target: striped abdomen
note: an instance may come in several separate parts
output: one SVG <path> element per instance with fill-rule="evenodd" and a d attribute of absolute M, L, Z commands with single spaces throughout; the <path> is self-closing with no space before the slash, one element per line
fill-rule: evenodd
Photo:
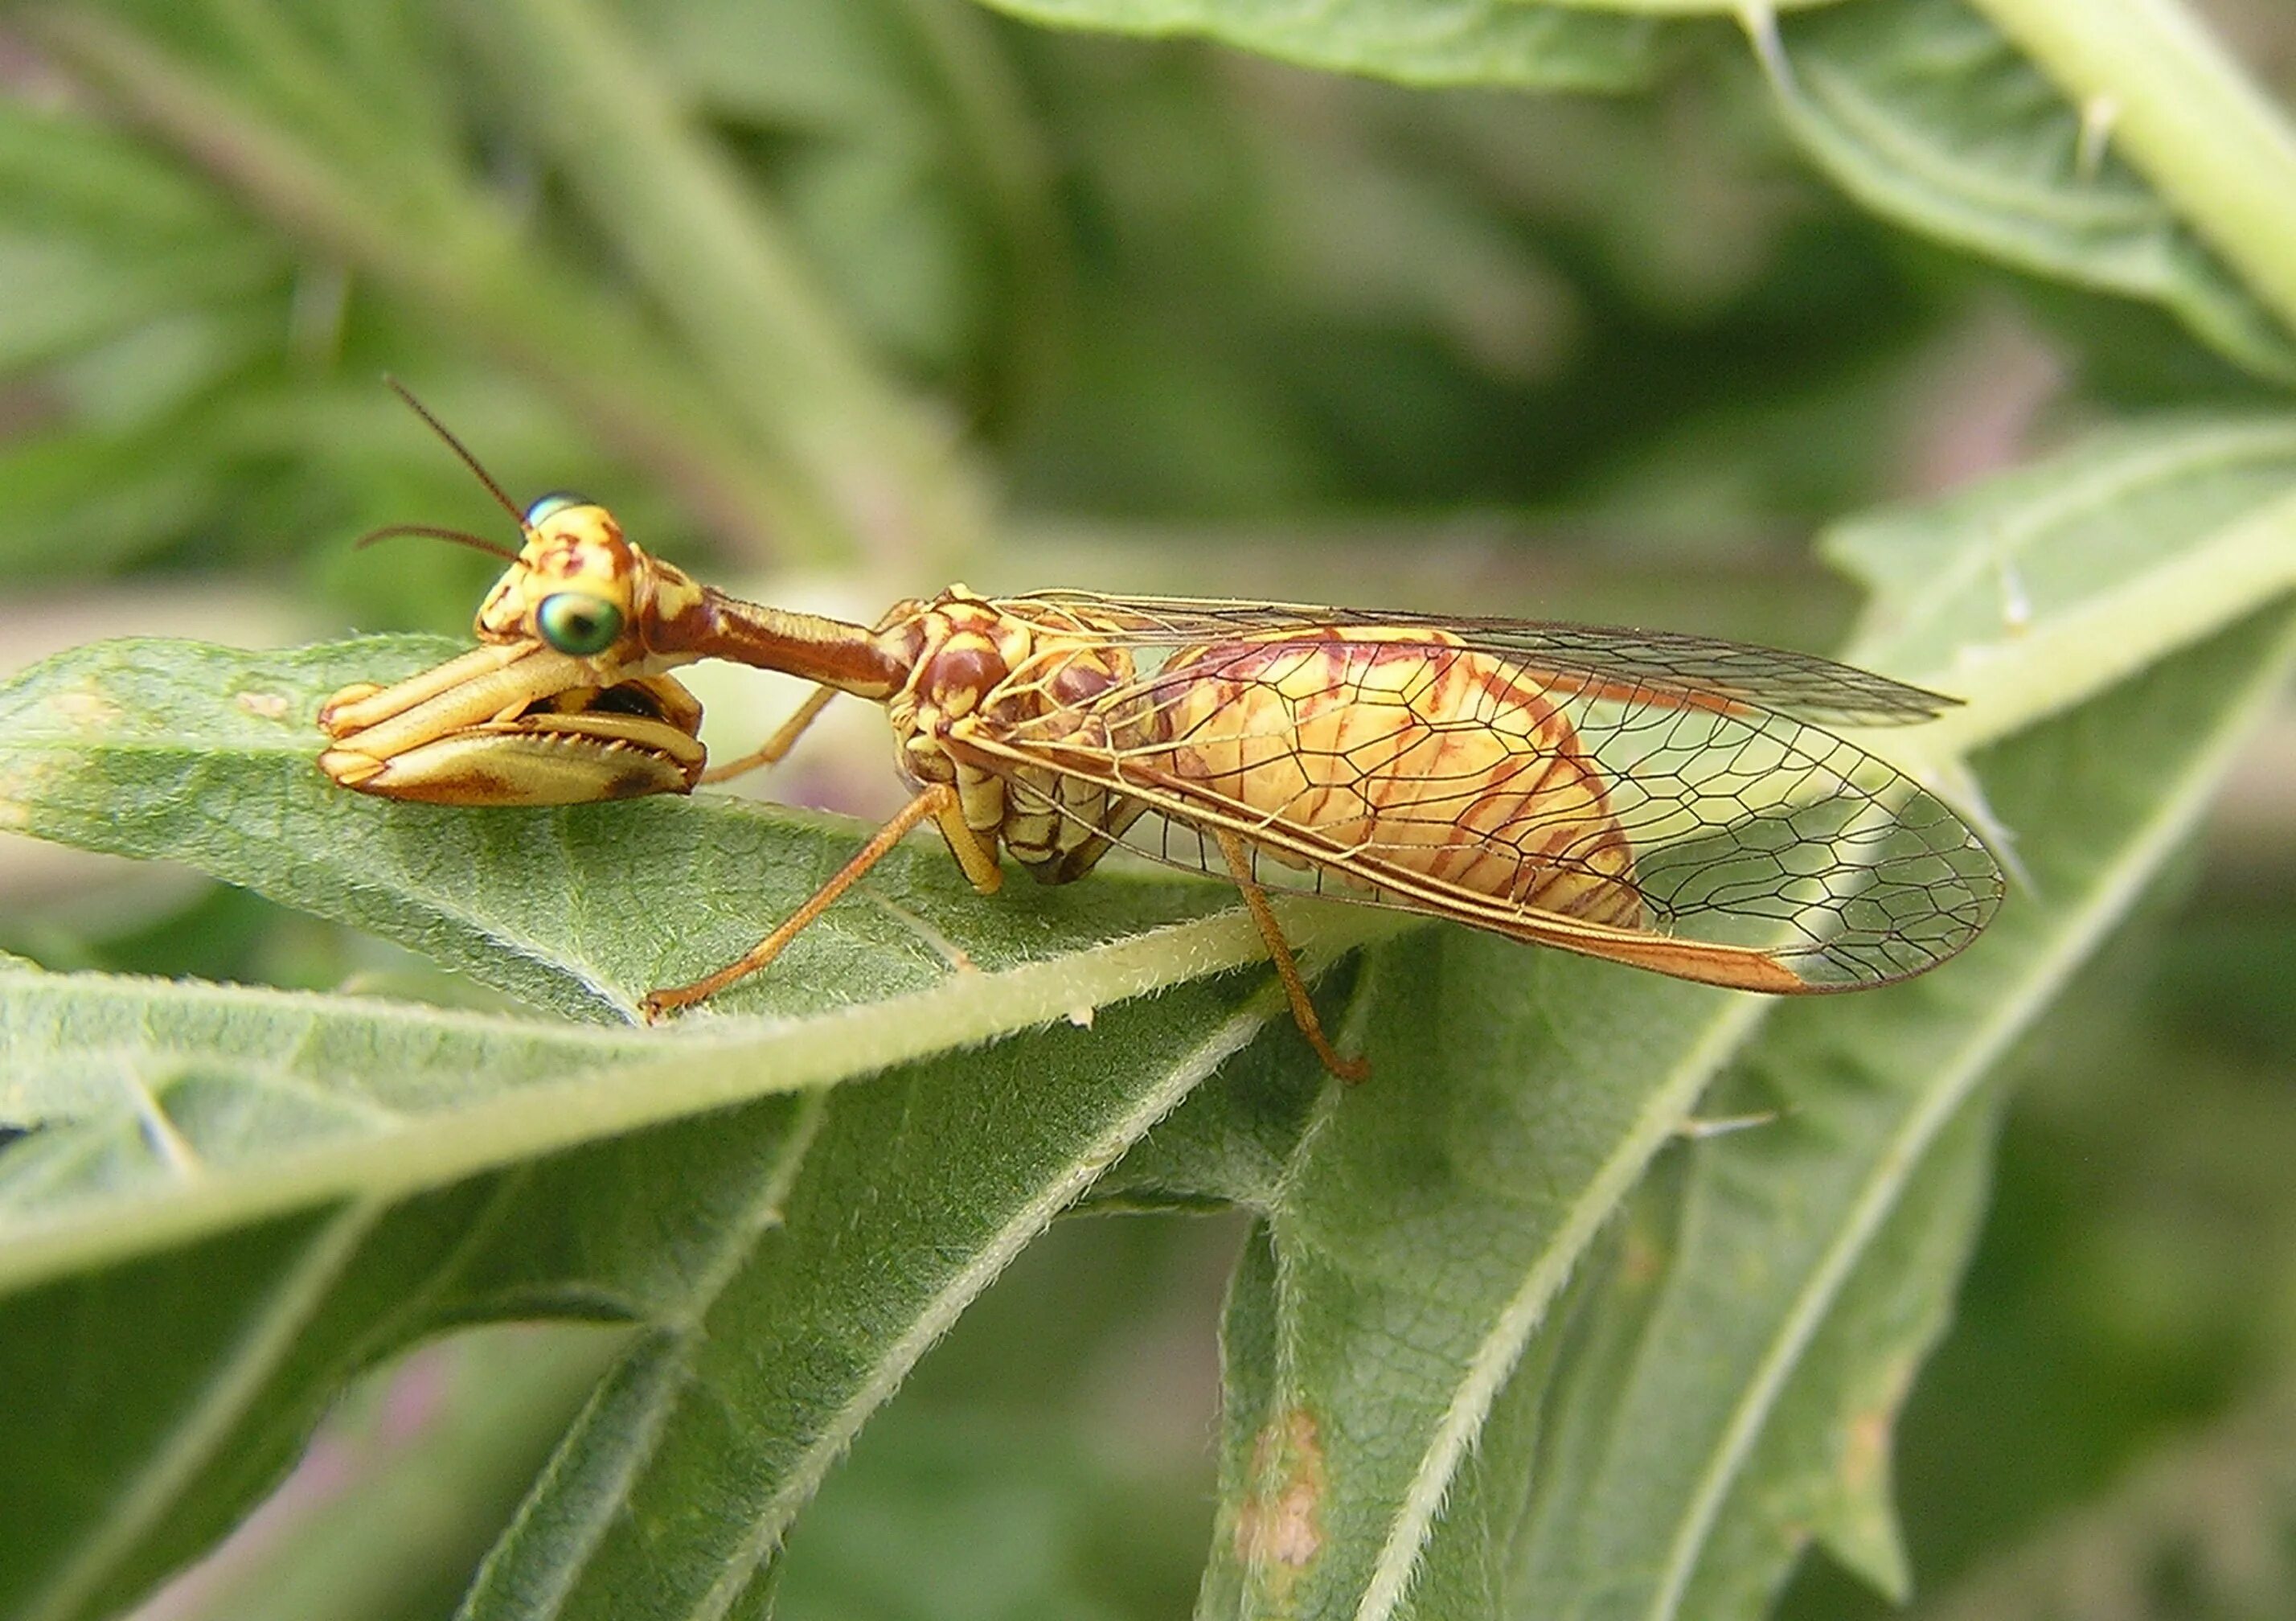
<path fill-rule="evenodd" d="M 1189 649 L 1168 661 L 1155 682 L 1161 763 L 1170 774 L 1259 818 L 1270 828 L 1304 831 L 1350 855 L 1529 907 L 1625 927 L 1641 925 L 1644 910 L 1633 882 L 1633 849 L 1612 812 L 1604 780 L 1570 722 L 1534 680 L 1504 660 L 1466 649 L 1443 631 L 1387 632 L 1335 629 L 1312 638 L 1229 643 Z M 1376 881 L 1340 860 L 1336 870 L 1376 888 Z"/>

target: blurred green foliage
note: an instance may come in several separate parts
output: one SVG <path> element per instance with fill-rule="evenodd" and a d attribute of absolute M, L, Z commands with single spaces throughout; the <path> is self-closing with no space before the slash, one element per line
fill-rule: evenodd
<path fill-rule="evenodd" d="M 373 380 L 397 372 L 478 448 L 512 491 L 567 483 L 605 496 L 670 553 L 723 564 L 861 555 L 899 573 L 999 546 L 976 524 L 840 518 L 787 524 L 754 467 L 802 454 L 788 419 L 824 408 L 788 374 L 726 378 L 685 267 L 712 252 L 718 275 L 771 262 L 839 308 L 825 326 L 876 360 L 849 411 L 956 432 L 993 465 L 946 468 L 952 481 L 995 479 L 1020 513 L 1297 528 L 1473 508 L 1554 513 L 1576 531 L 1652 504 L 1650 460 L 1694 486 L 1699 519 L 1662 538 L 1739 566 L 1788 563 L 1794 533 L 1893 487 L 1889 383 L 1983 291 L 1920 259 L 1801 177 L 1726 31 L 1693 35 L 1694 63 L 1637 103 L 1410 93 L 1193 49 L 1151 48 L 999 26 L 957 5 L 777 4 L 634 7 L 635 72 L 601 86 L 550 74 L 503 25 L 348 5 L 242 15 L 111 6 L 31 31 L 223 178 L 172 161 L 40 73 L 4 110 L 14 332 L 0 357 L 20 372 L 5 513 L 10 564 L 29 580 L 81 577 L 128 565 L 263 567 L 299 557 L 335 610 L 370 628 L 455 625 L 484 565 L 452 555 L 345 555 L 344 537 L 414 514 L 488 526 L 485 498 Z M 690 116 L 683 180 L 726 205 L 715 234 L 672 251 L 645 238 L 645 206 L 602 179 L 569 196 L 529 144 L 539 109 L 580 102 L 596 142 L 627 135 L 655 99 Z M 700 440 L 629 421 L 666 399 L 714 425 Z"/>
<path fill-rule="evenodd" d="M 1848 623 L 1851 593 L 1808 557 L 1808 531 L 1857 508 L 1936 492 L 2136 409 L 2284 404 L 2285 335 L 2138 179 L 2107 158 L 2108 232 L 2004 247 L 2059 169 L 1988 219 L 1877 188 L 1841 106 L 1923 119 L 1865 27 L 1967 29 L 1974 11 L 1860 0 L 1784 21 L 1808 101 L 1783 104 L 1738 29 L 1717 18 L 1578 17 L 1554 78 L 1631 92 L 1606 98 L 1494 88 L 1536 76 L 1420 63 L 1406 86 L 1334 76 L 1216 45 L 1053 30 L 949 0 L 109 1 L 0 11 L 0 629 L 27 636 L 53 618 L 109 628 L 116 591 L 216 585 L 324 631 L 462 629 L 491 565 L 411 540 L 352 551 L 363 530 L 404 521 L 509 532 L 483 491 L 375 381 L 405 378 L 520 498 L 570 485 L 605 498 L 646 544 L 708 576 L 806 572 L 875 600 L 939 583 L 1103 585 L 1643 621 L 1823 647 Z M 2296 1581 L 2296 1446 L 2276 1423 L 2296 1386 L 2296 811 L 2284 775 L 2249 791 L 2265 835 L 2237 858 L 2195 851 L 1989 1085 L 2010 1101 L 1989 1216 L 1953 1328 L 1904 1409 L 1897 1470 L 1919 1610 L 1943 1616 L 2279 1616 Z M 793 1535 L 779 1592 L 787 1616 L 1167 1616 L 1188 1601 L 1213 1523 L 1217 1298 L 1238 1227 L 1166 1218 L 1069 1223 L 1025 1254 L 868 1429 Z M 390 1432 L 373 1474 L 421 1484 L 359 1519 L 377 1551 L 320 1571 L 332 1616 L 445 1614 L 595 1370 L 591 1329 L 561 1360 L 473 1348 L 451 1416 Z M 0 865 L 0 946 L 45 965 L 496 1001 L 394 947 L 219 887 L 139 900 L 76 871 L 61 896 Z M 1991 129 L 2062 148 L 2077 116 L 1988 34 Z M 1795 1617 L 1882 1613 L 1873 1590 L 1813 1557 L 1781 1602 Z M 252 1585 L 183 1590 L 184 1613 L 219 1615 L 308 1551 L 279 1535 L 234 1551 Z M 2264 3 L 2228 9 L 2256 62 L 2296 72 L 2296 26 Z M 1144 5 L 1133 25 L 1162 32 L 1269 8 Z M 446 1535 L 404 1505 L 435 1489 L 487 1526 Z M 1128 7 L 1015 3 L 1008 10 L 1104 24 Z M 2102 1588 L 2080 1584 L 2104 1545 L 2128 1557 Z M 437 1368 L 378 1373 L 370 1404 Z M 283 1500 L 326 1507 L 308 1471 Z"/>

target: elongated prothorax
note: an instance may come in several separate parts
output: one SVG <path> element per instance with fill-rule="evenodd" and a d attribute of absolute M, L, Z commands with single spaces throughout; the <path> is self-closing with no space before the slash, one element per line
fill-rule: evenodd
<path fill-rule="evenodd" d="M 901 689 L 911 665 L 869 628 L 827 617 L 749 603 L 703 587 L 695 598 L 673 614 L 658 619 L 649 632 L 648 642 L 655 653 L 731 660 L 818 682 L 865 698 L 882 700 Z"/>

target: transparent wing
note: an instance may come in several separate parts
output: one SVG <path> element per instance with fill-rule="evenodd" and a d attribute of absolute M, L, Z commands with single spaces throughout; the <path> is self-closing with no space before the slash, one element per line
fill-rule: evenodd
<path fill-rule="evenodd" d="M 1350 616 L 1335 625 L 1317 610 L 1152 604 L 1062 593 L 1020 600 L 1059 612 L 1115 618 L 1137 673 L 1084 703 L 1045 704 L 1026 719 L 975 731 L 967 741 L 1001 766 L 1014 805 L 1068 819 L 1081 839 L 1040 876 L 1077 876 L 1111 841 L 1161 861 L 1222 875 L 1228 869 L 1212 830 L 1240 835 L 1261 882 L 1451 917 L 1495 931 L 1712 983 L 1783 992 L 1877 985 L 1932 967 L 1972 941 L 1998 905 L 2002 876 L 1988 852 L 1937 797 L 1881 760 L 1788 709 L 1871 717 L 1882 703 L 1938 702 L 1882 679 L 1792 654 L 1683 638 L 1687 666 L 1659 668 L 1674 639 L 1580 628 Z M 1842 703 L 1828 703 L 1815 684 L 1833 670 L 1859 684 Z"/>
<path fill-rule="evenodd" d="M 1425 631 L 1431 646 L 1461 646 L 1513 662 L 1527 671 L 1702 706 L 1762 710 L 1817 723 L 1857 727 L 1917 723 L 1959 705 L 1959 700 L 1814 655 L 1672 632 L 1509 619 L 1436 616 L 1302 605 L 1104 595 L 1074 590 L 1049 590 L 1003 600 L 1003 605 L 1067 612 L 1120 646 L 1177 647 L 1270 637 L 1307 636 L 1341 630 L 1371 630 L 1399 641 Z"/>

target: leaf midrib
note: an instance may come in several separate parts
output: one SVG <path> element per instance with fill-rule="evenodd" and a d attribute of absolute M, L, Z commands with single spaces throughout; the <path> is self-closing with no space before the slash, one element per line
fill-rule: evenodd
<path fill-rule="evenodd" d="M 1469 1362 L 1467 1377 L 1457 1386 L 1412 1478 L 1401 1508 L 1382 1545 L 1357 1611 L 1357 1621 L 1386 1621 L 1406 1596 L 1433 1523 L 1495 1398 L 1577 1263 L 1642 1175 L 1652 1156 L 1671 1138 L 1714 1074 L 1776 1005 L 1768 1000 L 1740 996 L 1718 1012 L 1703 1035 L 1646 1097 L 1629 1130 L 1569 1205 L 1552 1242 L 1540 1252 Z"/>
<path fill-rule="evenodd" d="M 16 1227 L 0 1246 L 0 1293 L 340 1195 L 398 1197 L 578 1143 L 778 1092 L 826 1085 L 948 1049 L 1051 1024 L 1087 1009 L 1265 961 L 1266 947 L 1246 911 L 1236 908 L 995 974 L 954 974 L 926 990 L 793 1020 L 724 1016 L 708 1022 L 732 1029 L 667 1038 L 584 1033 L 602 1049 L 598 1066 L 563 1080 L 539 1082 L 422 1118 L 390 1136 L 324 1143 L 275 1164 L 96 1208 L 87 1216 Z M 1365 907 L 1312 903 L 1283 906 L 1285 929 L 1295 947 L 1326 959 L 1420 921 Z M 401 1014 L 495 1033 L 529 1027 L 527 1022 L 478 1013 Z M 249 1005 L 299 1008 L 298 993 L 212 988 L 201 993 Z M 372 1018 L 376 1005 L 338 997 L 332 1003 Z M 566 1027 L 532 1025 L 565 1041 Z"/>
<path fill-rule="evenodd" d="M 832 1412 L 799 1457 L 718 1579 L 687 1615 L 688 1621 L 723 1621 L 783 1536 L 798 1509 L 811 1498 L 833 1463 L 851 1444 L 867 1417 L 891 1395 L 926 1351 L 1034 1236 L 1072 1204 L 1127 1149 L 1261 1030 L 1280 1008 L 1278 996 L 1271 987 L 1252 997 L 1144 1090 L 1055 1177 L 1048 1179 L 927 1302 L 884 1348 L 870 1375 Z"/>

